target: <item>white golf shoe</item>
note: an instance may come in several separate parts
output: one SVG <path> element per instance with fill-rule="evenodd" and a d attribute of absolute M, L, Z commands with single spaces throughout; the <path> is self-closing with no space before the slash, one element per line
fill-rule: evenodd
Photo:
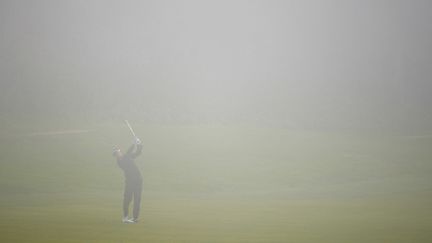
<path fill-rule="evenodd" d="M 137 223 L 132 220 L 134 219 L 130 219 L 127 217 L 123 217 L 122 222 L 124 223 L 128 223 L 126 224 L 131 223 Z"/>

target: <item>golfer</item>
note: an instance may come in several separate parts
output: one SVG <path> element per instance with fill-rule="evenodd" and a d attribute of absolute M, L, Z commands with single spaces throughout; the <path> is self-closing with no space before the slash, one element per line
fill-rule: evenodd
<path fill-rule="evenodd" d="M 135 158 L 141 154 L 143 148 L 140 139 L 136 138 L 133 144 L 124 155 L 118 147 L 114 148 L 113 156 L 116 157 L 118 166 L 123 170 L 125 178 L 125 185 L 123 203 L 123 216 L 122 223 L 137 223 L 139 215 L 141 199 L 142 185 L 142 176 L 137 166 L 134 161 Z M 129 206 L 133 198 L 134 202 L 133 203 L 133 218 L 129 218 Z"/>

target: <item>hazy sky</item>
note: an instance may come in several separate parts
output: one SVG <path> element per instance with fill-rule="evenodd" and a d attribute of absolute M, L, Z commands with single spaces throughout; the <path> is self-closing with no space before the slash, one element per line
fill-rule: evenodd
<path fill-rule="evenodd" d="M 1 113 L 47 114 L 52 116 L 95 115 L 104 118 L 128 116 L 155 121 L 191 122 L 196 121 L 227 121 L 285 125 L 297 127 L 383 127 L 387 126 L 431 128 L 432 119 L 432 1 L 371 0 L 357 1 L 342 0 L 312 1 L 255 1 L 251 0 L 209 1 L 10 1 L 0 0 L 0 47 Z"/>

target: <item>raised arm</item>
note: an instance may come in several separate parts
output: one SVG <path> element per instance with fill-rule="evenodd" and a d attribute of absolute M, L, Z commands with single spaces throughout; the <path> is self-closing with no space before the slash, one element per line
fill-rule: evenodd
<path fill-rule="evenodd" d="M 132 144 L 129 148 L 126 153 L 126 155 L 133 155 L 134 154 L 133 150 L 134 151 L 136 144 Z"/>
<path fill-rule="evenodd" d="M 129 156 L 134 159 L 135 158 L 139 156 L 141 154 L 143 147 L 140 139 L 136 137 L 134 143 L 135 144 L 132 144 L 126 153 L 127 156 Z M 136 150 L 134 149 L 136 148 Z M 135 153 L 134 151 L 135 150 Z"/>
<path fill-rule="evenodd" d="M 141 155 L 143 147 L 142 144 L 137 144 L 136 146 L 136 150 L 135 152 L 131 154 L 132 158 L 135 158 L 139 156 L 140 155 Z"/>

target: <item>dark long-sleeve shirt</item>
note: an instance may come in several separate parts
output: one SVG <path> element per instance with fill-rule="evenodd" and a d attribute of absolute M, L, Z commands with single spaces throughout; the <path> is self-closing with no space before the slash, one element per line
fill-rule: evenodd
<path fill-rule="evenodd" d="M 142 176 L 139 169 L 133 160 L 141 154 L 143 146 L 141 145 L 137 145 L 133 144 L 128 150 L 120 159 L 117 159 L 117 163 L 119 167 L 123 170 L 126 182 L 133 183 L 141 183 L 142 181 Z M 136 151 L 134 151 L 134 150 L 136 146 Z"/>

